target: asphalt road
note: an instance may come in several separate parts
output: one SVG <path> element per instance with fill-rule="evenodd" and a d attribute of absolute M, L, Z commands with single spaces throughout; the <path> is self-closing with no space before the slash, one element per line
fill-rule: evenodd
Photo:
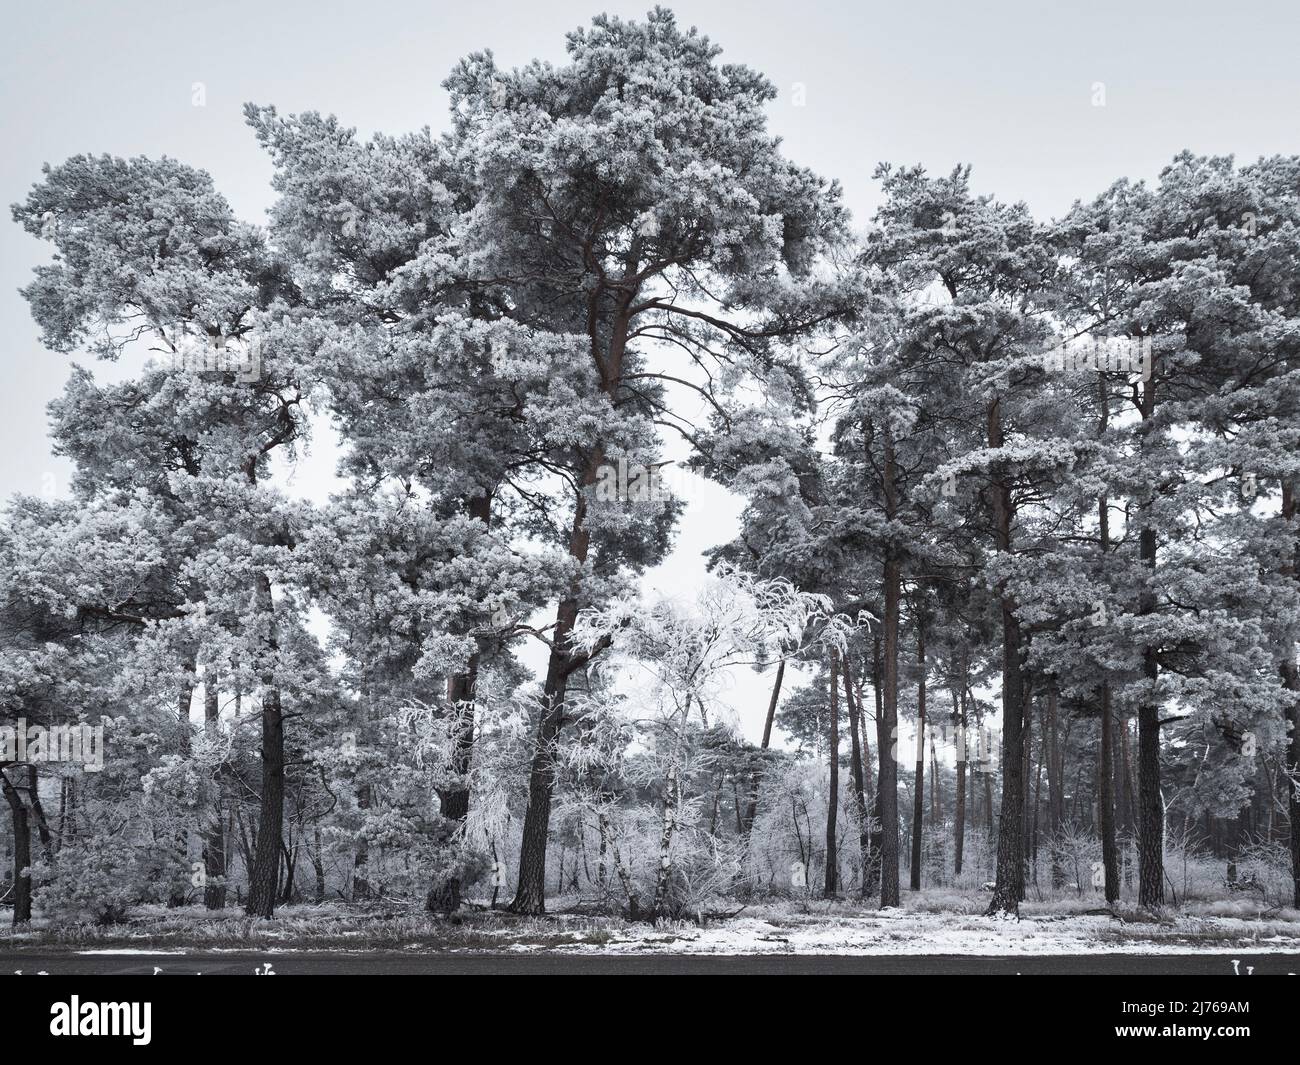
<path fill-rule="evenodd" d="M 439 975 L 695 974 L 980 975 L 1233 975 L 1232 959 L 1238 960 L 1241 976 L 1253 965 L 1254 975 L 1300 973 L 1300 954 L 1175 954 L 1153 955 L 1117 954 L 1005 957 L 942 955 L 894 956 L 722 955 L 605 955 L 446 953 L 384 953 L 356 954 L 325 952 L 282 953 L 222 952 L 218 953 L 101 955 L 45 950 L 0 952 L 0 974 L 99 975 L 151 975 L 160 968 L 163 975 L 251 974 L 269 961 L 274 974 Z"/>

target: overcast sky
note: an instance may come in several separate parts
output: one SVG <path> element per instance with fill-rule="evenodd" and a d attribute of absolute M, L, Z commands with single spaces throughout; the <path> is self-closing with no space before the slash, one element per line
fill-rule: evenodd
<path fill-rule="evenodd" d="M 988 3 L 693 0 L 666 5 L 724 47 L 724 60 L 749 64 L 768 75 L 780 90 L 770 116 L 792 159 L 840 180 L 859 224 L 867 222 L 878 196 L 871 174 L 877 162 L 919 163 L 937 172 L 968 161 L 976 190 L 1027 203 L 1042 218 L 1058 214 L 1122 176 L 1151 179 L 1182 148 L 1251 160 L 1263 154 L 1300 152 L 1300 7 L 1293 0 L 1049 3 L 1009 0 Z M 173 157 L 209 171 L 241 216 L 259 222 L 271 201 L 270 166 L 242 121 L 243 102 L 273 103 L 282 111 L 332 111 L 363 133 L 445 127 L 448 100 L 439 83 L 462 54 L 489 47 L 506 67 L 538 57 L 562 62 L 565 32 L 602 10 L 639 18 L 649 4 L 578 0 L 439 2 L 292 0 L 84 2 L 3 2 L 5 39 L 0 66 L 0 196 L 5 206 L 22 198 L 44 164 L 81 152 Z M 50 455 L 44 408 L 68 376 L 68 358 L 43 352 L 19 289 L 46 250 L 6 218 L 0 224 L 0 404 L 0 489 L 6 494 L 64 488 L 68 468 Z M 667 590 L 682 590 L 701 569 L 698 552 L 733 531 L 737 505 L 717 491 L 702 493 L 688 510 L 674 558 L 648 581 Z M 751 739 L 761 730 L 762 680 L 738 677 L 735 701 Z M 322 447 L 293 477 L 297 489 L 315 496 L 328 489 L 331 457 Z M 195 83 L 202 83 L 203 106 L 195 106 Z"/>

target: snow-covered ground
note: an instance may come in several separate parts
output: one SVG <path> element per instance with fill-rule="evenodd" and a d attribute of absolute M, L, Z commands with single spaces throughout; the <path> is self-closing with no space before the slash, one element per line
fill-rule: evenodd
<path fill-rule="evenodd" d="M 690 953 L 697 954 L 917 955 L 922 954 L 1012 956 L 1108 953 L 1267 952 L 1300 954 L 1300 911 L 1240 900 L 1194 902 L 1156 918 L 1123 906 L 1111 913 L 1084 897 L 1026 902 L 1020 920 L 984 917 L 987 895 L 929 891 L 905 896 L 903 908 L 883 911 L 852 901 L 777 899 L 745 904 L 737 899 L 693 920 L 639 924 L 596 912 L 576 898 L 554 900 L 549 916 L 529 919 L 473 906 L 450 920 L 436 919 L 404 905 L 353 907 L 338 904 L 286 906 L 273 921 L 251 919 L 235 908 L 213 914 L 198 908 L 141 907 L 126 924 L 105 927 L 46 929 L 38 918 L 27 931 L 0 930 L 0 947 L 32 948 L 47 945 L 87 951 L 274 950 L 558 952 L 592 954 Z"/>
<path fill-rule="evenodd" d="M 1188 952 L 1220 952 L 1231 949 L 1265 952 L 1300 952 L 1300 914 L 1284 920 L 1232 917 L 1178 916 L 1163 922 L 1125 920 L 1105 915 L 1027 915 L 1019 920 L 996 919 L 980 915 L 912 912 L 901 910 L 858 914 L 813 912 L 749 917 L 742 914 L 727 921 L 702 927 L 686 924 L 663 928 L 629 926 L 596 943 L 567 945 L 558 949 L 616 953 L 627 952 L 749 954 L 943 954 L 984 955 Z"/>

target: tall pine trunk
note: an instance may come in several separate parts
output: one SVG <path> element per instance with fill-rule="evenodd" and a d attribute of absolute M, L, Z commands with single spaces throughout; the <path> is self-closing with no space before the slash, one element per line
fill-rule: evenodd
<path fill-rule="evenodd" d="M 937 744 L 934 728 L 932 724 L 929 731 L 929 743 L 930 757 L 929 761 L 930 815 L 931 824 L 936 833 L 942 821 L 941 791 L 939 785 L 939 774 L 937 758 Z"/>
<path fill-rule="evenodd" d="M 312 863 L 315 880 L 315 902 L 319 904 L 324 901 L 326 890 L 326 883 L 323 856 L 323 846 L 321 830 L 318 821 L 313 827 L 313 848 L 308 851 Z"/>
<path fill-rule="evenodd" d="M 567 596 L 558 606 L 542 697 L 542 708 L 529 775 L 528 799 L 522 832 L 518 884 L 511 910 L 518 913 L 538 915 L 545 912 L 545 872 L 550 813 L 556 776 L 554 760 L 555 746 L 563 726 L 568 679 L 574 667 L 569 641 L 579 610 L 579 585 L 576 576 Z M 577 498 L 569 544 L 569 554 L 579 564 L 586 562 L 591 536 L 586 526 L 586 489 L 595 484 L 604 455 L 598 450 L 588 461 Z"/>
<path fill-rule="evenodd" d="M 1001 595 L 1003 728 L 1002 795 L 999 813 L 995 886 L 988 912 L 1018 915 L 1020 901 L 1024 895 L 1023 826 L 1025 797 L 1023 773 L 1024 765 L 1024 692 L 1022 668 L 1022 635 L 1011 597 L 1004 591 Z M 992 485 L 993 513 L 997 551 L 1005 553 L 1011 552 L 1013 513 L 1009 472 L 1002 472 Z M 991 450 L 1003 447 L 1000 402 L 995 398 L 988 411 L 988 443 Z"/>
<path fill-rule="evenodd" d="M 1048 783 L 1048 823 L 1049 845 L 1051 849 L 1051 882 L 1054 889 L 1062 889 L 1066 882 L 1066 872 L 1064 868 L 1061 835 L 1063 827 L 1064 797 L 1063 760 L 1060 741 L 1058 693 L 1055 688 L 1050 688 L 1044 701 L 1046 756 Z"/>
<path fill-rule="evenodd" d="M 568 655 L 557 649 L 565 644 L 576 620 L 577 602 L 571 598 L 562 603 L 558 611 L 555 632 L 556 650 L 551 651 L 543 691 L 542 714 L 539 722 L 535 749 L 529 773 L 528 799 L 522 833 L 517 891 L 510 908 L 516 913 L 540 914 L 545 912 L 545 871 L 550 812 L 555 781 L 554 749 L 563 725 L 568 673 Z"/>
<path fill-rule="evenodd" d="M 1288 714 L 1291 730 L 1286 757 L 1289 793 L 1289 829 L 1294 899 L 1293 905 L 1300 910 L 1300 676 L 1296 675 L 1295 665 L 1292 660 L 1292 675 L 1288 682 L 1288 688 L 1294 695 Z"/>
<path fill-rule="evenodd" d="M 880 887 L 880 859 L 884 837 L 880 803 L 881 799 L 881 782 L 878 774 L 871 792 L 871 822 L 870 840 L 871 860 L 867 872 L 863 895 L 867 897 L 876 894 Z M 878 743 L 877 758 L 884 757 L 879 742 L 884 715 L 883 702 L 883 649 L 881 636 L 875 636 L 872 645 L 872 682 Z"/>
<path fill-rule="evenodd" d="M 189 759 L 192 749 L 190 730 L 190 713 L 194 687 L 195 665 L 194 656 L 190 653 L 184 663 L 185 679 L 179 686 L 176 709 L 177 717 L 177 753 L 184 759 Z M 177 858 L 181 867 L 189 868 L 189 828 L 183 824 L 176 831 L 175 842 Z M 179 881 L 168 894 L 168 907 L 183 907 L 187 901 L 187 888 Z"/>
<path fill-rule="evenodd" d="M 1138 794 L 1139 906 L 1151 910 L 1164 904 L 1164 806 L 1160 780 L 1159 706 L 1155 693 L 1160 674 L 1158 650 L 1154 645 L 1146 645 L 1142 658 L 1142 671 L 1147 683 L 1144 696 L 1138 706 Z M 1155 612 L 1157 604 L 1154 586 L 1157 556 L 1157 533 L 1153 511 L 1155 501 L 1153 496 L 1143 504 L 1139 540 L 1139 560 L 1146 573 L 1146 582 L 1139 596 L 1139 615 L 1146 618 Z M 1144 422 L 1139 436 L 1144 445 L 1154 431 L 1153 419 L 1156 408 L 1154 358 L 1153 369 L 1143 388 L 1140 407 Z"/>
<path fill-rule="evenodd" d="M 901 566 L 897 546 L 891 542 L 886 546 L 883 579 L 884 589 L 883 712 L 878 716 L 877 729 L 879 768 L 877 790 L 881 826 L 880 865 L 881 907 L 899 906 L 899 834 L 897 788 L 897 719 L 899 680 L 898 667 L 901 591 Z M 886 434 L 884 446 L 884 490 L 886 519 L 892 522 L 897 515 L 897 498 L 895 449 L 891 435 Z"/>
<path fill-rule="evenodd" d="M 962 873 L 966 811 L 967 737 L 966 733 L 967 717 L 964 693 L 954 691 L 954 706 L 958 708 L 956 755 L 956 771 L 954 829 L 954 876 L 958 877 Z"/>
<path fill-rule="evenodd" d="M 265 652 L 269 660 L 262 674 L 261 741 L 261 791 L 257 837 L 249 879 L 249 897 L 246 910 L 249 916 L 273 917 L 279 883 L 279 871 L 284 849 L 283 834 L 285 750 L 281 698 L 274 674 L 274 661 L 278 647 L 272 592 L 268 576 L 261 571 L 256 578 L 256 591 L 259 611 L 268 619 L 269 630 Z"/>
<path fill-rule="evenodd" d="M 543 914 L 545 907 L 545 870 L 550 814 L 556 777 L 554 749 L 563 725 L 569 675 L 583 662 L 568 645 L 580 607 L 581 589 L 580 576 L 576 572 L 565 599 L 559 603 L 552 637 L 535 750 L 529 772 L 528 799 L 522 832 L 518 884 L 511 911 L 524 914 Z M 601 285 L 592 291 L 589 330 L 593 359 L 600 375 L 600 390 L 612 403 L 618 398 L 636 285 L 621 290 L 609 332 L 607 355 L 601 357 L 597 306 Z M 586 525 L 587 493 L 595 484 L 606 458 L 604 446 L 598 443 L 586 457 L 579 482 L 567 553 L 580 568 L 587 561 L 590 545 L 590 531 Z M 639 255 L 639 238 L 635 238 L 627 259 L 627 276 L 634 276 Z"/>
<path fill-rule="evenodd" d="M 1034 874 L 1034 860 L 1033 828 L 1037 814 L 1037 805 L 1041 787 L 1041 774 L 1038 780 L 1032 807 L 1029 800 L 1031 782 L 1034 778 L 1032 757 L 1033 751 L 1033 691 L 1026 691 L 1022 746 L 1022 778 L 1025 796 L 1022 824 L 1022 865 L 1023 869 L 1020 902 L 1025 900 L 1026 885 Z M 1041 769 L 1041 743 L 1039 764 Z"/>
<path fill-rule="evenodd" d="M 1116 836 L 1115 753 L 1115 733 L 1109 679 L 1103 676 L 1100 692 L 1101 712 L 1101 748 L 1098 795 L 1103 861 L 1104 889 L 1107 902 L 1112 905 L 1119 900 L 1120 892 L 1119 854 Z M 1109 519 L 1109 501 L 1106 495 L 1098 497 L 1099 546 L 1103 571 L 1107 565 L 1110 548 Z M 1099 412 L 1098 439 L 1103 438 L 1109 422 L 1109 397 L 1104 376 L 1099 374 Z"/>
<path fill-rule="evenodd" d="M 862 895 L 866 895 L 869 877 L 870 853 L 870 843 L 865 785 L 860 714 L 860 707 L 854 695 L 848 654 L 842 658 L 842 672 L 846 705 L 850 722 L 851 750 L 855 805 L 859 826 L 859 853 L 862 872 Z"/>
<path fill-rule="evenodd" d="M 215 775 L 207 784 L 208 797 L 205 826 L 203 832 L 203 851 L 205 874 L 204 903 L 206 908 L 212 910 L 224 909 L 226 901 L 226 843 L 224 829 L 224 804 L 222 800 L 222 787 L 220 778 Z M 204 686 L 204 730 L 209 743 L 215 744 L 219 715 L 219 693 L 215 675 L 209 665 Z"/>
<path fill-rule="evenodd" d="M 824 897 L 835 898 L 838 889 L 837 823 L 839 795 L 839 757 L 838 656 L 837 650 L 833 648 L 830 653 L 829 674 L 829 787 L 826 833 L 826 849 Z"/>
<path fill-rule="evenodd" d="M 991 746 L 991 736 L 986 727 L 981 734 L 982 755 L 982 768 L 981 773 L 983 786 L 984 832 L 986 839 L 992 844 L 995 836 L 994 815 L 995 806 L 993 796 L 993 756 Z M 996 851 L 992 855 L 996 860 Z"/>
<path fill-rule="evenodd" d="M 1284 686 L 1291 697 L 1286 712 L 1290 727 L 1290 732 L 1285 755 L 1285 783 L 1288 791 L 1289 837 L 1294 906 L 1300 909 L 1300 672 L 1296 659 L 1295 634 L 1288 629 L 1284 632 L 1281 650 L 1281 674 Z M 1294 526 L 1297 510 L 1297 504 L 1294 481 L 1287 477 L 1283 482 L 1282 515 L 1289 527 Z M 1298 544 L 1294 546 L 1283 568 L 1284 575 L 1294 580 L 1300 579 L 1300 566 L 1297 562 L 1297 553 L 1300 549 Z"/>
<path fill-rule="evenodd" d="M 1120 877 L 1116 837 L 1114 779 L 1115 772 L 1114 745 L 1114 726 L 1109 682 L 1103 680 L 1101 688 L 1101 752 L 1099 778 L 1099 817 L 1101 829 L 1105 895 L 1108 904 L 1113 904 L 1120 899 Z"/>
<path fill-rule="evenodd" d="M 917 658 L 919 671 L 918 690 L 918 714 L 911 851 L 910 887 L 913 891 L 921 888 L 921 868 L 922 860 L 925 778 L 926 681 L 926 654 L 924 630 L 918 619 L 917 626 Z"/>

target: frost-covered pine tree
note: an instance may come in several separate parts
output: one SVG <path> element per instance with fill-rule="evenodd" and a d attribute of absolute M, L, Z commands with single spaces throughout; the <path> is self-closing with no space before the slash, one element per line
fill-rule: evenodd
<path fill-rule="evenodd" d="M 234 636 L 229 658 L 250 676 L 261 704 L 260 800 L 256 851 L 250 868 L 249 913 L 269 917 L 274 909 L 282 857 L 285 767 L 285 686 L 292 685 L 293 667 L 282 654 L 304 583 L 292 560 L 297 533 L 307 521 L 302 504 L 288 502 L 268 481 L 272 455 L 290 448 L 305 434 L 304 393 L 298 362 L 305 337 L 290 322 L 299 296 L 258 232 L 237 221 L 207 175 L 169 160 L 79 156 L 51 169 L 13 214 L 31 232 L 53 242 L 57 254 L 24 291 L 48 347 L 61 352 L 84 346 L 102 358 L 117 359 L 125 353 L 152 355 L 138 379 L 102 388 L 80 370 L 55 410 L 59 442 L 78 464 L 77 492 L 85 499 L 113 500 L 139 493 L 168 516 L 178 538 L 166 552 L 175 578 L 173 614 L 204 613 L 203 626 L 221 625 Z"/>
<path fill-rule="evenodd" d="M 669 385 L 710 397 L 714 375 L 769 375 L 775 342 L 809 334 L 848 306 L 838 289 L 815 276 L 814 267 L 844 236 L 844 215 L 835 186 L 784 160 L 762 114 L 775 89 L 759 75 L 739 65 L 719 65 L 717 46 L 695 31 L 681 31 L 670 12 L 658 8 L 641 24 L 604 16 L 568 36 L 568 63 L 503 72 L 488 53 L 464 59 L 448 80 L 456 120 L 450 148 L 466 172 L 469 202 L 455 236 L 460 282 L 506 309 L 509 318 L 531 329 L 568 337 L 571 390 L 549 395 L 525 414 L 550 423 L 558 453 L 549 460 L 567 484 L 567 516 L 554 515 L 556 539 L 571 556 L 571 583 L 556 609 L 524 822 L 515 910 L 542 912 L 547 831 L 555 778 L 550 752 L 564 723 L 568 679 L 589 660 L 568 639 L 579 609 L 602 598 L 602 584 L 620 570 L 656 560 L 676 507 L 601 500 L 594 491 L 603 469 L 621 457 L 647 465 L 657 457 L 659 430 L 691 434 L 674 415 Z M 413 269 L 442 272 L 447 252 L 435 241 Z"/>

